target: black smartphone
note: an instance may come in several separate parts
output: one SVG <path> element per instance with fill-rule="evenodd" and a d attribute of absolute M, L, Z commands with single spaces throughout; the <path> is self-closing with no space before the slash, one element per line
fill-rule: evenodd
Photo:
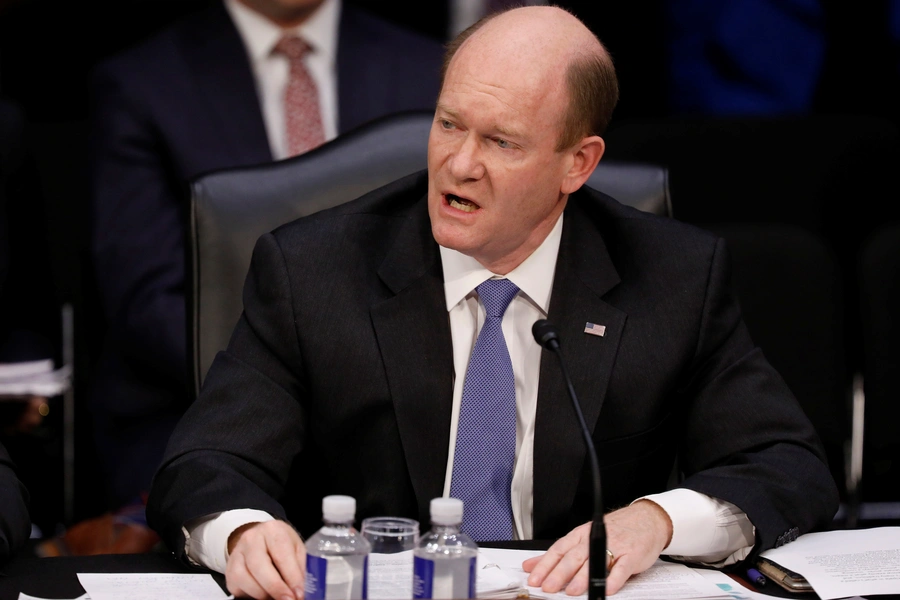
<path fill-rule="evenodd" d="M 759 558 L 757 567 L 760 572 L 770 580 L 786 590 L 793 592 L 813 592 L 813 588 L 805 578 L 801 575 L 785 568 L 764 558 Z"/>

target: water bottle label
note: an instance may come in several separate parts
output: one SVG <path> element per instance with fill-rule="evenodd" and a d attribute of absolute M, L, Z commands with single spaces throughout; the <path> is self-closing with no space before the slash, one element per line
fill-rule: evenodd
<path fill-rule="evenodd" d="M 413 599 L 428 599 L 432 598 L 432 588 L 434 572 L 434 561 L 416 556 L 414 560 L 413 595 Z"/>
<path fill-rule="evenodd" d="M 468 560 L 468 564 L 456 562 L 454 566 L 448 561 L 441 561 L 440 573 L 436 576 L 436 561 L 420 557 L 414 556 L 413 599 L 452 598 L 476 598 L 476 570 L 477 558 L 473 557 Z M 461 573 L 456 567 L 462 567 Z"/>
<path fill-rule="evenodd" d="M 368 600 L 368 555 L 366 555 L 364 559 L 363 566 L 363 571 L 362 594 L 362 600 Z"/>
<path fill-rule="evenodd" d="M 304 582 L 305 598 L 308 600 L 325 600 L 326 596 L 327 566 L 327 558 L 307 554 L 305 584 Z"/>
<path fill-rule="evenodd" d="M 368 595 L 368 556 L 315 556 L 307 553 L 305 587 L 305 599 L 310 600 L 366 600 Z"/>

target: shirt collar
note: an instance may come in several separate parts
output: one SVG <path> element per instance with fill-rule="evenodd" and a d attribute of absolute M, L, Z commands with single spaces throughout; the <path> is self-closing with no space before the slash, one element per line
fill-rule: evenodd
<path fill-rule="evenodd" d="M 224 0 L 227 9 L 243 41 L 251 60 L 260 61 L 269 57 L 275 45 L 281 37 L 287 33 L 296 33 L 313 48 L 314 52 L 326 58 L 329 64 L 333 64 L 336 56 L 339 20 L 341 9 L 341 0 L 326 0 L 311 16 L 308 20 L 298 27 L 286 31 L 263 16 L 237 0 Z"/>
<path fill-rule="evenodd" d="M 561 237 L 563 217 L 561 214 L 554 227 L 539 247 L 524 261 L 506 276 L 547 315 L 550 298 Z M 444 277 L 444 287 L 447 310 L 451 310 L 480 284 L 493 277 L 500 277 L 484 267 L 475 259 L 455 250 L 439 246 Z"/>

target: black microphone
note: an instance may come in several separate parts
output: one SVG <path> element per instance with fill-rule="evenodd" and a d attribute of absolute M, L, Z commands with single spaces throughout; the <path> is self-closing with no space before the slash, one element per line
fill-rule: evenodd
<path fill-rule="evenodd" d="M 605 525 L 603 519 L 603 509 L 599 463 L 590 433 L 586 423 L 560 351 L 559 335 L 555 327 L 549 321 L 541 319 L 533 323 L 532 332 L 536 342 L 544 348 L 556 354 L 586 445 L 591 464 L 594 493 L 594 505 L 589 544 L 589 577 L 588 600 L 605 600 L 606 582 L 606 562 L 607 554 Z"/>

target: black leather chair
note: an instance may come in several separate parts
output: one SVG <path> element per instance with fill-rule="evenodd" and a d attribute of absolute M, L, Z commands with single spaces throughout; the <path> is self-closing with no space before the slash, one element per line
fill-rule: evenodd
<path fill-rule="evenodd" d="M 897 203 L 882 201 L 895 196 L 894 169 L 897 163 L 900 132 L 895 123 L 874 117 L 845 115 L 812 115 L 801 117 L 738 116 L 732 117 L 689 117 L 615 120 L 606 136 L 607 159 L 647 162 L 667 167 L 671 177 L 670 188 L 678 219 L 721 233 L 734 257 L 734 279 L 751 335 L 791 386 L 825 443 L 834 476 L 845 500 L 851 503 L 860 470 L 848 468 L 860 462 L 858 438 L 852 436 L 863 424 L 851 425 L 854 382 L 867 375 L 863 373 L 857 266 L 860 243 L 877 224 L 900 213 Z"/>
<path fill-rule="evenodd" d="M 734 286 L 749 331 L 755 342 L 786 381 L 815 427 L 823 444 L 832 474 L 845 500 L 849 501 L 848 491 L 855 489 L 856 481 L 849 479 L 847 454 L 851 437 L 851 387 L 848 376 L 844 349 L 846 337 L 843 304 L 843 275 L 836 255 L 820 236 L 798 226 L 774 223 L 719 223 L 704 226 L 726 240 L 732 260 Z"/>
<path fill-rule="evenodd" d="M 189 357 L 192 380 L 197 393 L 216 353 L 225 347 L 242 310 L 241 293 L 254 246 L 259 236 L 286 222 L 353 199 L 384 184 L 426 167 L 427 141 L 433 118 L 432 112 L 409 112 L 375 120 L 304 155 L 273 163 L 205 174 L 191 182 L 191 213 L 189 239 L 191 286 L 188 296 Z M 652 165 L 601 162 L 587 184 L 607 193 L 624 203 L 655 214 L 672 216 L 666 170 Z"/>

